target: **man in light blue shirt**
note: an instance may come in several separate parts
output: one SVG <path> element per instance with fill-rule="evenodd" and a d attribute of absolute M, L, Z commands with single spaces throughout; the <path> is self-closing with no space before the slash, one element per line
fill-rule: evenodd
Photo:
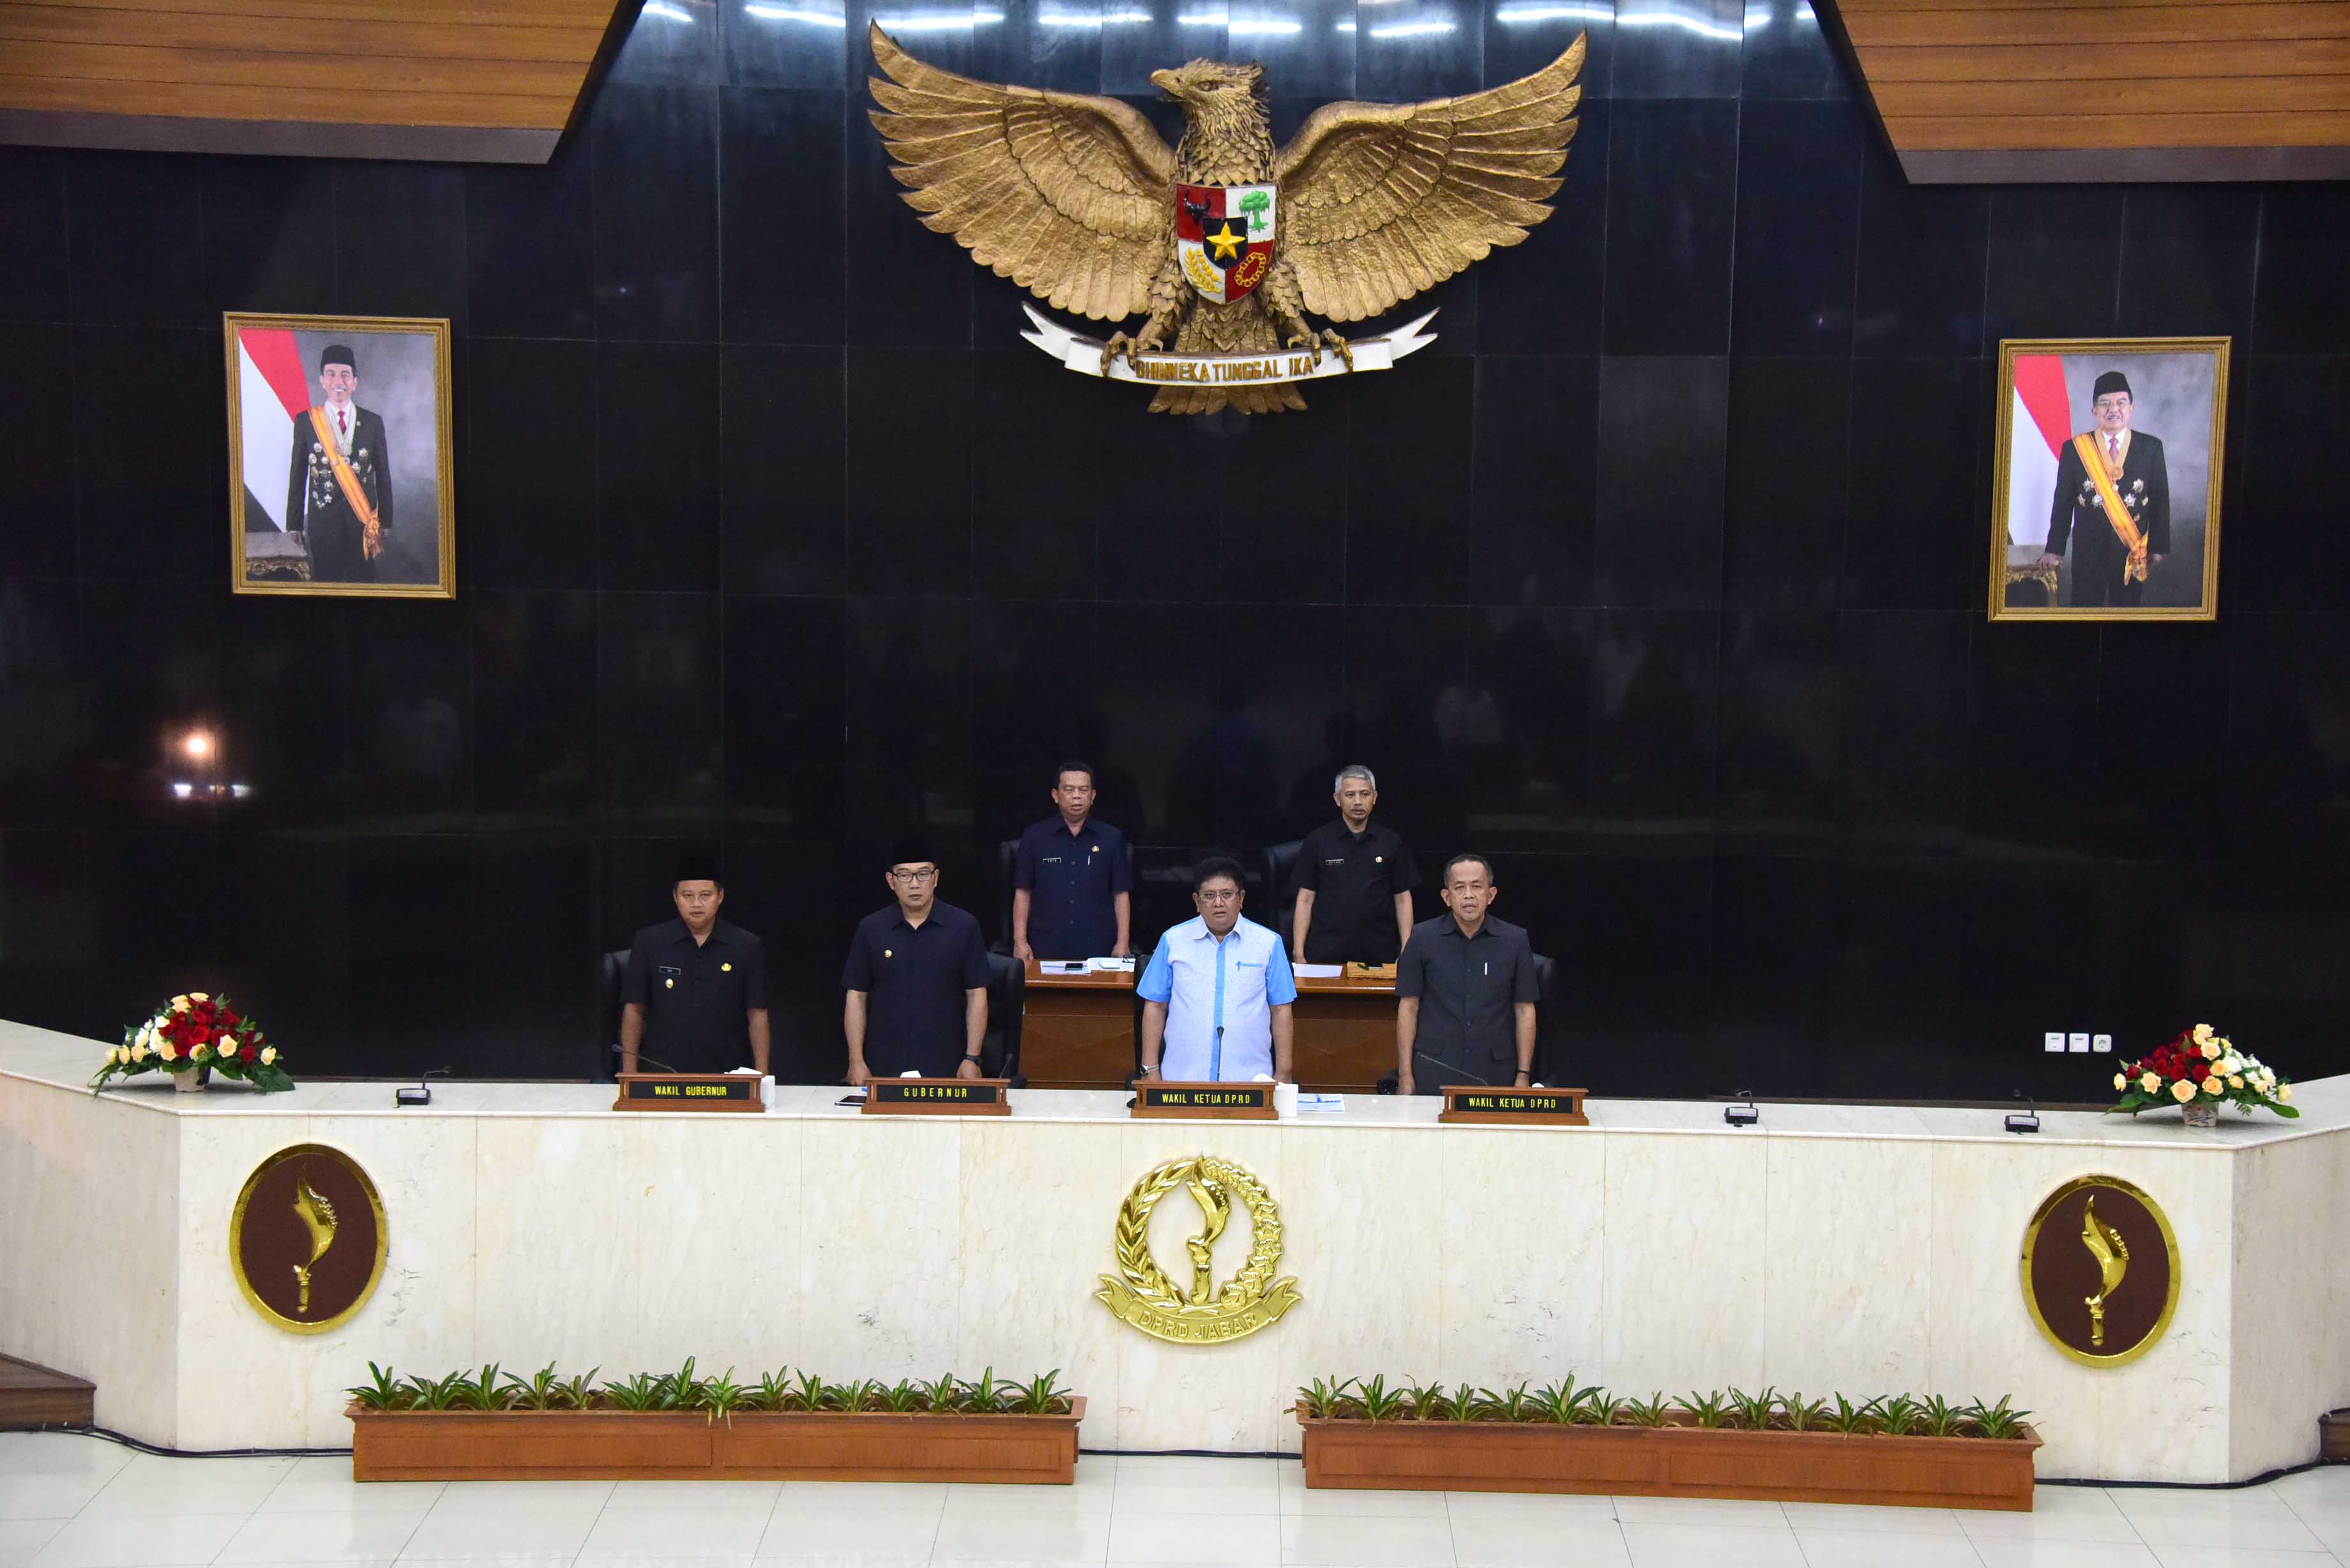
<path fill-rule="evenodd" d="M 1136 990 L 1144 1002 L 1141 1042 L 1143 1074 L 1175 1082 L 1247 1081 L 1264 1074 L 1292 1083 L 1294 977 L 1276 932 L 1241 918 L 1243 872 L 1238 862 L 1219 856 L 1203 861 L 1192 873 L 1197 917 L 1163 934 Z"/>

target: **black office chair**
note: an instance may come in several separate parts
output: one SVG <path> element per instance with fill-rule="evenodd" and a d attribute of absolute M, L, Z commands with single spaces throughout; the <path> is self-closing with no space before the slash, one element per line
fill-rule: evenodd
<path fill-rule="evenodd" d="M 1262 851 L 1266 880 L 1266 893 L 1273 909 L 1273 924 L 1285 950 L 1292 948 L 1294 940 L 1294 920 L 1296 898 L 1295 869 L 1302 849 L 1302 838 L 1267 846 Z"/>
<path fill-rule="evenodd" d="M 1008 1079 L 1014 1087 L 1025 1087 L 1026 1082 L 1020 1066 L 1022 1028 L 1024 1005 L 1024 966 L 1006 953 L 989 953 L 990 975 L 987 990 L 988 1023 L 982 1044 L 981 1069 L 983 1075 Z"/>
<path fill-rule="evenodd" d="M 595 1082 L 615 1082 L 619 1060 L 616 1048 L 619 1040 L 627 962 L 632 950 L 623 949 L 603 952 L 599 960 L 598 1023 L 598 1057 L 591 1073 Z"/>

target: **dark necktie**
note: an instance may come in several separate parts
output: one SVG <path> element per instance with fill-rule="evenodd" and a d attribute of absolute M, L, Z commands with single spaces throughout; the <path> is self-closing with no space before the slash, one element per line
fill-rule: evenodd
<path fill-rule="evenodd" d="M 346 410 L 338 409 L 338 431 L 345 435 L 348 434 L 348 414 Z"/>

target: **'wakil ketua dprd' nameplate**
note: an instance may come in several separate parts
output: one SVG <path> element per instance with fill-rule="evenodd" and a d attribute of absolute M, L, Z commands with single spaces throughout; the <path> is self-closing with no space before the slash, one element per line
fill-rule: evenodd
<path fill-rule="evenodd" d="M 1588 1121 L 1583 1104 L 1587 1091 L 1580 1088 L 1504 1088 L 1454 1085 L 1444 1089 L 1445 1106 L 1439 1117 L 1440 1122 L 1564 1126 L 1586 1126 Z"/>
<path fill-rule="evenodd" d="M 762 1112 L 765 1107 L 760 1093 L 762 1078 L 750 1075 L 624 1074 L 619 1075 L 619 1092 L 613 1109 L 627 1111 L 712 1111 Z"/>
<path fill-rule="evenodd" d="M 871 1079 L 861 1110 L 863 1114 L 923 1115 L 939 1114 L 1008 1115 L 1007 1079 L 915 1078 L 898 1077 Z"/>
<path fill-rule="evenodd" d="M 1134 1117 L 1214 1117 L 1245 1119 L 1274 1119 L 1274 1085 L 1259 1083 L 1227 1083 L 1138 1082 L 1131 1113 Z"/>

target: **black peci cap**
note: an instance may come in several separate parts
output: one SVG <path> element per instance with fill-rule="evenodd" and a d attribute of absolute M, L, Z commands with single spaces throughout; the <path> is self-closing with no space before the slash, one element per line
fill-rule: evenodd
<path fill-rule="evenodd" d="M 2095 384 L 2093 394 L 2093 401 L 2116 392 L 2131 396 L 2134 401 L 2134 395 L 2126 376 L 2118 370 L 2108 370 L 2098 377 Z"/>
<path fill-rule="evenodd" d="M 677 861 L 672 886 L 689 881 L 710 881 L 723 886 L 714 857 L 707 855 L 685 855 Z"/>
<path fill-rule="evenodd" d="M 352 349 L 345 344 L 329 344 L 320 354 L 319 368 L 321 371 L 330 365 L 339 364 L 350 369 L 356 373 L 356 361 Z"/>
<path fill-rule="evenodd" d="M 936 864 L 936 857 L 928 838 L 919 834 L 910 834 L 899 837 L 889 846 L 888 867 L 893 869 L 899 865 L 917 864 Z"/>

